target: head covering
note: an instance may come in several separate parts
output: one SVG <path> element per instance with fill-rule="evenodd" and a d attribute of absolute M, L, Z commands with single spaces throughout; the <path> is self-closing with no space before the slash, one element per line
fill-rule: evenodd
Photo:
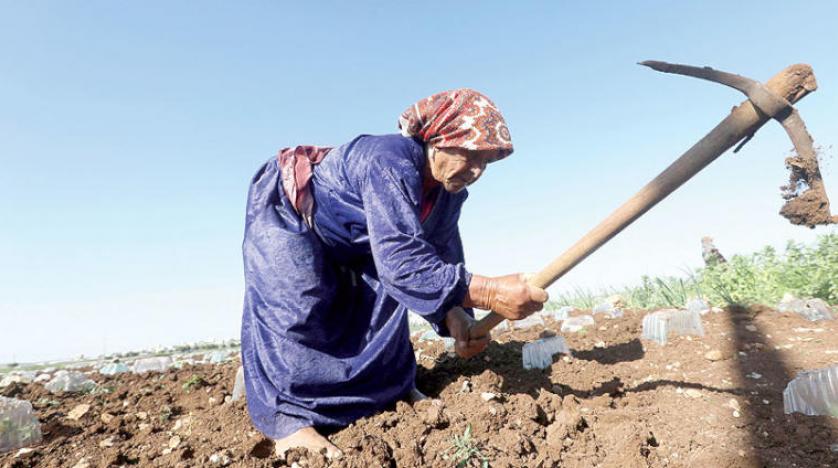
<path fill-rule="evenodd" d="M 417 102 L 402 113 L 399 119 L 399 127 L 403 136 L 419 138 L 429 145 L 440 148 L 459 148 L 478 151 L 495 150 L 500 152 L 500 158 L 508 156 L 513 150 L 511 139 L 505 120 L 493 102 L 486 96 L 472 89 L 462 88 L 455 90 L 440 92 Z"/>

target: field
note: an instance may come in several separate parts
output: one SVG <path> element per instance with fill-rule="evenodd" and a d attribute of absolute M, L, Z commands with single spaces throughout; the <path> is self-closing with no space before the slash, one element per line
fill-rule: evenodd
<path fill-rule="evenodd" d="M 193 365 L 159 374 L 101 376 L 93 373 L 99 390 L 86 394 L 51 395 L 41 384 L 11 384 L 1 393 L 31 401 L 43 426 L 44 441 L 29 453 L 0 455 L 0 466 L 247 466 L 490 466 L 494 467 L 773 466 L 791 467 L 838 466 L 838 424 L 834 418 L 783 414 L 783 389 L 798 371 L 833 365 L 838 357 L 838 328 L 835 321 L 810 322 L 795 314 L 781 314 L 765 307 L 730 308 L 703 316 L 705 337 L 676 337 L 664 346 L 639 340 L 644 310 L 627 310 L 623 317 L 609 320 L 598 314 L 595 326 L 581 332 L 563 334 L 573 353 L 556 357 L 550 369 L 525 371 L 521 364 L 521 345 L 540 336 L 545 328 L 558 331 L 559 325 L 548 318 L 545 326 L 497 333 L 487 352 L 468 361 L 446 354 L 442 341 L 416 341 L 419 389 L 433 398 L 413 404 L 400 402 L 391 410 L 362 420 L 329 436 L 346 454 L 329 465 L 323 455 L 292 450 L 284 461 L 273 457 L 271 443 L 251 427 L 244 402 L 224 402 L 231 393 L 238 362 Z M 78 420 L 68 415 L 82 403 L 91 406 Z"/>

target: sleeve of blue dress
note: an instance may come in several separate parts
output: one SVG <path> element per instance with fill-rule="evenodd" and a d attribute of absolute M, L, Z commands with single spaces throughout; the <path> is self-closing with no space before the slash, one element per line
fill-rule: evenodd
<path fill-rule="evenodd" d="M 440 239 L 439 243 L 435 243 L 436 249 L 443 261 L 453 264 L 465 264 L 464 250 L 458 225 L 462 203 L 454 214 L 450 217 L 442 228 L 438 237 Z M 443 321 L 436 329 L 439 334 L 443 336 L 450 335 Z M 465 312 L 472 317 L 474 317 L 474 313 L 472 308 L 464 308 Z M 462 200 L 464 202 L 467 197 L 467 193 L 465 193 Z"/>
<path fill-rule="evenodd" d="M 470 279 L 462 260 L 454 262 L 449 260 L 462 258 L 461 246 L 458 255 L 444 259 L 433 245 L 427 240 L 419 219 L 419 202 L 421 198 L 421 174 L 411 161 L 394 153 L 384 152 L 371 159 L 368 172 L 362 183 L 361 192 L 368 228 L 371 249 L 377 272 L 386 292 L 401 304 L 437 326 L 438 331 L 449 308 L 462 304 Z M 454 239 L 448 235 L 452 242 L 459 242 L 459 235 Z"/>

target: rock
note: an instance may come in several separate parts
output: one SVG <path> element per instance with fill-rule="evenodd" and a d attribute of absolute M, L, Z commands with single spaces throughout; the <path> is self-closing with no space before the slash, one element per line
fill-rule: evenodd
<path fill-rule="evenodd" d="M 737 411 L 742 409 L 741 408 L 739 403 L 736 399 L 732 398 L 728 401 L 727 406 L 732 409 Z"/>
<path fill-rule="evenodd" d="M 497 398 L 497 395 L 493 393 L 489 392 L 484 392 L 479 396 L 485 401 L 489 401 L 493 400 Z"/>
<path fill-rule="evenodd" d="M 173 432 L 183 435 L 187 435 L 187 436 L 191 434 L 191 429 L 193 420 L 191 416 L 185 416 L 178 419 L 175 423 L 172 429 Z"/>
<path fill-rule="evenodd" d="M 747 374 L 747 377 L 751 379 L 757 380 L 762 378 L 762 375 L 758 373 L 754 372 L 750 372 L 752 373 Z"/>
<path fill-rule="evenodd" d="M 749 324 L 745 326 L 745 329 L 751 332 L 755 332 L 757 331 L 757 327 Z"/>
<path fill-rule="evenodd" d="M 548 444 L 558 447 L 562 447 L 562 441 L 567 437 L 574 437 L 579 431 L 585 427 L 585 422 L 579 411 L 575 409 L 564 408 L 555 415 L 555 421 L 547 427 L 547 440 Z"/>
<path fill-rule="evenodd" d="M 209 460 L 212 465 L 225 466 L 229 465 L 231 462 L 230 458 L 226 455 L 222 454 L 214 454 L 209 457 Z"/>
<path fill-rule="evenodd" d="M 423 413 L 421 413 L 422 421 L 426 424 L 434 428 L 442 426 L 447 423 L 447 419 L 444 414 L 444 407 L 441 401 L 437 400 L 422 400 L 415 405 L 421 409 L 422 405 L 427 407 Z"/>
<path fill-rule="evenodd" d="M 718 349 L 714 349 L 712 350 L 707 352 L 704 356 L 707 360 L 712 361 L 720 361 L 726 359 L 726 357 L 722 351 Z"/>
<path fill-rule="evenodd" d="M 148 413 L 143 411 L 135 413 L 135 416 L 140 420 L 146 420 L 148 417 Z"/>
<path fill-rule="evenodd" d="M 109 413 L 103 413 L 100 415 L 100 419 L 103 423 L 108 424 L 115 418 L 115 416 Z"/>
<path fill-rule="evenodd" d="M 180 444 L 181 440 L 180 436 L 176 435 L 170 438 L 168 443 L 168 447 L 172 449 L 176 449 Z"/>
<path fill-rule="evenodd" d="M 88 457 L 83 457 L 72 467 L 75 468 L 90 468 L 90 465 Z"/>
<path fill-rule="evenodd" d="M 690 388 L 691 389 L 687 389 L 684 393 L 685 395 L 691 398 L 699 398 L 703 396 L 702 392 L 696 389 Z"/>
<path fill-rule="evenodd" d="M 74 420 L 78 420 L 86 414 L 90 409 L 90 404 L 79 404 L 70 411 L 67 415 L 68 419 Z"/>
<path fill-rule="evenodd" d="M 463 383 L 460 391 L 463 393 L 467 393 L 471 392 L 471 383 L 469 380 L 465 380 Z"/>
<path fill-rule="evenodd" d="M 112 447 L 114 444 L 114 436 L 110 436 L 100 442 L 99 445 L 100 448 L 105 448 Z"/>
<path fill-rule="evenodd" d="M 38 450 L 28 447 L 20 448 L 16 454 L 15 454 L 14 458 L 20 460 L 27 460 L 33 457 L 38 454 Z"/>

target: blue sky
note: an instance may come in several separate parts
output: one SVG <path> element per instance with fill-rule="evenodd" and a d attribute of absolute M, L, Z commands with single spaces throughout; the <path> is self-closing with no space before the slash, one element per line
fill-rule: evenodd
<path fill-rule="evenodd" d="M 787 2 L 552 2 L 280 2 L 0 2 L 0 356 L 0 361 L 45 359 L 238 336 L 243 282 L 240 253 L 245 195 L 251 173 L 280 147 L 298 144 L 337 145 L 361 133 L 394 133 L 398 113 L 418 99 L 443 89 L 470 86 L 490 95 L 506 116 L 517 151 L 513 157 L 491 166 L 472 192 L 461 221 L 469 269 L 487 275 L 536 270 L 568 247 L 714 126 L 742 97 L 732 90 L 697 80 L 660 74 L 635 64 L 650 59 L 711 66 L 764 80 L 791 63 L 812 63 L 821 87 L 798 105 L 816 142 L 828 148 L 822 169 L 831 198 L 838 207 L 838 172 L 831 147 L 838 139 L 837 3 L 805 2 L 790 12 Z M 781 204 L 778 187 L 787 175 L 781 161 L 791 146 L 780 127 L 770 122 L 739 154 L 726 154 L 561 280 L 551 291 L 632 283 L 642 274 L 675 274 L 700 264 L 699 238 L 710 234 L 724 253 L 745 252 L 791 239 L 806 241 L 836 228 L 805 229 L 791 226 L 776 214 Z"/>

